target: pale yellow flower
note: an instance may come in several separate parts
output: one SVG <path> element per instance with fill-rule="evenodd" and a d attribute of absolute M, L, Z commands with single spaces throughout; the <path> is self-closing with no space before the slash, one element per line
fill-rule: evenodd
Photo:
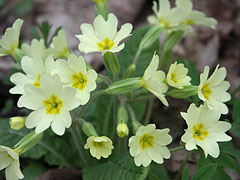
<path fill-rule="evenodd" d="M 166 145 L 170 144 L 172 140 L 172 137 L 168 134 L 170 130 L 166 128 L 161 130 L 157 129 L 156 128 L 155 124 L 150 124 L 146 126 L 141 126 L 138 130 L 135 136 L 133 136 L 129 139 L 130 155 L 134 157 L 134 161 L 137 167 L 142 165 L 146 167 L 150 165 L 151 161 L 153 161 L 159 164 L 163 164 L 163 158 L 168 159 L 170 158 L 170 152 Z"/>
<path fill-rule="evenodd" d="M 215 109 L 219 110 L 222 114 L 227 114 L 228 112 L 228 107 L 223 103 L 229 101 L 231 98 L 230 94 L 226 91 L 230 88 L 230 84 L 229 82 L 224 80 L 226 76 L 227 72 L 225 67 L 222 67 L 218 69 L 219 65 L 218 65 L 212 75 L 208 78 L 209 72 L 209 67 L 205 65 L 204 71 L 200 76 L 200 83 L 198 87 L 198 94 L 199 98 L 207 104 L 210 109 Z"/>
<path fill-rule="evenodd" d="M 105 136 L 97 137 L 99 136 L 90 136 L 87 140 L 87 142 L 84 147 L 86 149 L 90 149 L 90 154 L 94 157 L 98 159 L 101 159 L 101 157 L 106 158 L 110 156 L 108 155 L 111 155 L 113 147 L 111 139 Z"/>
<path fill-rule="evenodd" d="M 25 118 L 21 117 L 13 117 L 11 118 L 10 119 L 10 125 L 11 129 L 18 130 L 22 129 L 25 125 Z"/>
<path fill-rule="evenodd" d="M 23 20 L 19 19 L 17 19 L 14 23 L 12 27 L 11 28 L 7 28 L 5 32 L 0 41 L 0 56 L 10 55 L 14 54 L 14 51 L 18 48 L 20 32 L 23 22 Z"/>
<path fill-rule="evenodd" d="M 5 172 L 6 180 L 16 180 L 23 179 L 24 177 L 20 169 L 19 155 L 18 152 L 13 149 L 4 146 L 0 146 L 0 170 L 6 168 Z"/>
<path fill-rule="evenodd" d="M 119 123 L 117 126 L 117 132 L 118 136 L 122 138 L 128 135 L 129 134 L 129 130 L 127 124 L 125 123 Z"/>
<path fill-rule="evenodd" d="M 63 88 L 62 84 L 58 75 L 50 76 L 45 74 L 40 77 L 39 88 L 32 85 L 28 84 L 24 86 L 25 94 L 21 96 L 18 102 L 18 107 L 25 107 L 29 109 L 34 110 L 26 117 L 26 124 L 25 124 L 27 128 L 32 128 L 36 127 L 35 132 L 39 134 L 51 126 L 52 130 L 58 135 L 63 135 L 65 131 L 65 128 L 69 128 L 72 123 L 72 119 L 70 115 L 70 111 L 76 108 L 80 105 L 79 99 L 75 97 L 76 92 L 74 88 L 67 87 Z"/>
<path fill-rule="evenodd" d="M 177 64 L 177 62 L 176 62 L 170 66 L 167 76 L 166 81 L 170 86 L 180 89 L 182 89 L 184 86 L 191 85 L 190 80 L 191 82 L 191 78 L 188 75 L 187 77 L 188 69 L 184 67 L 184 64 Z"/>
<path fill-rule="evenodd" d="M 217 143 L 217 142 L 230 141 L 231 139 L 232 138 L 224 133 L 229 130 L 231 128 L 231 124 L 227 122 L 221 121 L 219 121 L 221 114 L 219 111 L 215 110 L 211 110 L 206 106 L 208 105 L 202 105 L 199 107 L 197 107 L 193 104 L 191 104 L 187 111 L 187 113 L 181 113 L 181 115 L 185 120 L 188 126 L 185 133 L 182 137 L 181 139 L 186 145 L 185 144 L 187 150 L 190 150 L 197 149 L 197 145 L 201 147 L 205 154 L 206 158 L 208 154 L 216 159 L 219 155 L 219 147 Z"/>
<path fill-rule="evenodd" d="M 94 52 L 102 52 L 103 54 L 106 52 L 117 52 L 121 51 L 124 47 L 124 43 L 120 44 L 119 46 L 120 41 L 121 41 L 129 36 L 132 30 L 133 26 L 129 23 L 124 24 L 118 32 L 117 31 L 118 20 L 114 14 L 110 13 L 108 16 L 108 18 L 106 22 L 103 17 L 99 14 L 95 19 L 93 25 L 84 23 L 80 26 L 81 32 L 82 30 L 82 35 L 76 35 L 76 36 L 80 41 L 80 43 L 78 47 L 80 51 L 86 54 Z"/>
<path fill-rule="evenodd" d="M 156 96 L 157 96 L 160 101 L 166 106 L 168 106 L 168 103 L 165 97 L 164 93 L 167 92 L 168 88 L 168 86 L 163 82 L 165 79 L 165 73 L 162 71 L 157 71 L 159 63 L 159 59 L 158 55 L 153 55 L 153 57 L 149 65 L 145 71 L 144 75 L 142 78 L 142 86 L 148 90 Z"/>

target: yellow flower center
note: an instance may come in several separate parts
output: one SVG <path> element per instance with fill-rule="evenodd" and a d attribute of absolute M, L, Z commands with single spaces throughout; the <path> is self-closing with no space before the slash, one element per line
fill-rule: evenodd
<path fill-rule="evenodd" d="M 40 88 L 40 73 L 37 78 L 37 81 L 33 83 L 34 86 L 38 88 Z"/>
<path fill-rule="evenodd" d="M 99 51 L 100 50 L 101 51 L 105 50 L 109 50 L 114 46 L 114 42 L 107 38 L 106 38 L 102 41 L 104 42 L 99 42 L 97 43 Z"/>
<path fill-rule="evenodd" d="M 139 141 L 140 145 L 143 150 L 149 147 L 153 147 L 153 141 L 154 137 L 148 134 L 143 134 L 145 135 L 142 135 Z"/>
<path fill-rule="evenodd" d="M 66 46 L 60 54 L 59 52 L 58 58 L 62 58 L 63 57 L 67 58 L 69 55 L 69 51 L 67 47 Z"/>
<path fill-rule="evenodd" d="M 176 80 L 176 74 L 172 73 L 171 74 L 171 80 L 175 83 L 179 82 Z"/>
<path fill-rule="evenodd" d="M 43 102 L 46 108 L 46 113 L 49 114 L 59 114 L 63 103 L 62 102 L 58 97 L 53 94 L 49 99 L 47 99 Z"/>
<path fill-rule="evenodd" d="M 205 128 L 203 124 L 204 123 L 200 123 L 198 124 L 193 126 L 193 136 L 195 139 L 203 141 L 208 134 L 208 132 Z"/>
<path fill-rule="evenodd" d="M 184 22 L 188 25 L 194 25 L 194 21 L 192 19 L 188 19 Z"/>
<path fill-rule="evenodd" d="M 161 25 L 162 23 L 165 28 L 169 28 L 170 27 L 170 23 L 166 20 L 163 18 L 159 18 L 159 22 Z"/>
<path fill-rule="evenodd" d="M 95 148 L 99 148 L 103 146 L 104 143 L 102 142 L 97 142 L 93 141 L 92 144 Z"/>
<path fill-rule="evenodd" d="M 201 90 L 204 96 L 207 100 L 209 100 L 209 96 L 212 92 L 212 91 L 209 86 L 209 83 L 205 83 L 207 84 L 204 84 Z"/>
<path fill-rule="evenodd" d="M 13 44 L 13 46 L 12 44 L 8 50 L 3 53 L 7 55 L 8 55 L 12 54 L 14 50 L 18 47 L 18 44 Z"/>
<path fill-rule="evenodd" d="M 84 76 L 80 71 L 79 73 L 72 75 L 73 83 L 72 82 L 72 87 L 82 90 L 84 89 L 88 81 L 86 77 L 87 76 Z"/>

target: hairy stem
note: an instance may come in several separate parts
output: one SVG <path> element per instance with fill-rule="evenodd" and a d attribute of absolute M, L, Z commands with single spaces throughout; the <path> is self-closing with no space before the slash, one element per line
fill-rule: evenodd
<path fill-rule="evenodd" d="M 146 125 L 149 123 L 152 111 L 152 108 L 154 99 L 152 99 L 154 98 L 150 99 L 148 105 L 146 114 L 143 124 Z"/>
<path fill-rule="evenodd" d="M 190 157 L 192 153 L 192 151 L 190 151 L 185 158 L 182 164 L 181 165 L 180 169 L 179 170 L 175 179 L 178 180 L 179 180 L 182 173 L 184 169 L 186 164 Z"/>

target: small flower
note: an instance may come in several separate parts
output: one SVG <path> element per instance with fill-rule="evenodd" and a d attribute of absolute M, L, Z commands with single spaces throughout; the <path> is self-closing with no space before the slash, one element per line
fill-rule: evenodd
<path fill-rule="evenodd" d="M 25 118 L 21 117 L 13 117 L 11 118 L 10 119 L 10 125 L 11 129 L 18 130 L 22 129 L 25 125 Z"/>
<path fill-rule="evenodd" d="M 14 180 L 23 179 L 24 177 L 20 169 L 19 155 L 18 152 L 13 149 L 4 146 L 0 146 L 0 170 L 6 168 L 5 172 L 6 178 L 6 180 Z"/>
<path fill-rule="evenodd" d="M 111 155 L 113 147 L 111 139 L 105 136 L 97 137 L 99 136 L 90 136 L 87 140 L 87 142 L 84 147 L 86 149 L 90 149 L 90 154 L 94 157 L 98 159 L 101 159 L 101 157 L 106 158 L 110 155 Z"/>
<path fill-rule="evenodd" d="M 149 23 L 153 24 L 157 24 L 160 27 L 164 28 L 166 32 L 176 31 L 177 30 L 181 30 L 182 28 L 181 24 L 185 18 L 184 9 L 181 7 L 176 7 L 171 9 L 169 0 L 159 0 L 159 10 L 157 9 L 157 5 L 156 1 L 152 2 L 154 3 L 152 8 L 155 14 L 155 16 L 149 16 L 148 19 Z"/>
<path fill-rule="evenodd" d="M 129 130 L 127 124 L 125 123 L 119 123 L 117 126 L 117 132 L 118 136 L 122 138 L 128 135 L 129 134 Z"/>
<path fill-rule="evenodd" d="M 11 28 L 7 28 L 5 32 L 0 41 L 0 56 L 10 55 L 14 53 L 15 49 L 17 49 L 18 48 L 20 32 L 23 22 L 23 20 L 19 19 L 17 19 L 14 23 L 12 27 Z"/>
<path fill-rule="evenodd" d="M 185 86 L 190 85 L 191 85 L 190 80 L 191 82 L 191 78 L 188 75 L 187 77 L 188 69 L 184 67 L 184 64 L 177 64 L 177 62 L 173 63 L 175 64 L 171 64 L 171 65 L 168 72 L 166 80 L 169 85 L 176 88 L 181 89 Z"/>
<path fill-rule="evenodd" d="M 69 128 L 71 126 L 72 120 L 69 112 L 79 106 L 79 99 L 75 98 L 76 91 L 72 88 L 68 87 L 63 88 L 60 79 L 58 75 L 50 76 L 45 74 L 40 77 L 39 89 L 32 85 L 27 84 L 24 88 L 26 93 L 22 96 L 20 98 L 18 102 L 18 107 L 25 107 L 29 109 L 34 110 L 26 117 L 26 124 L 25 124 L 27 128 L 32 128 L 36 127 L 35 132 L 39 134 L 51 126 L 52 130 L 58 135 L 63 135 L 65 131 L 65 128 Z"/>
<path fill-rule="evenodd" d="M 157 129 L 156 128 L 155 124 L 150 124 L 146 126 L 141 126 L 138 130 L 136 134 L 136 136 L 132 136 L 129 140 L 130 154 L 134 157 L 134 161 L 137 166 L 144 165 L 142 166 L 146 167 L 150 164 L 152 160 L 158 164 L 162 164 L 163 162 L 163 158 L 168 159 L 170 158 L 170 152 L 166 146 L 167 145 L 171 143 L 172 139 L 172 137 L 168 134 L 170 130 L 166 128 L 161 130 Z"/>
<path fill-rule="evenodd" d="M 196 145 L 200 146 L 203 150 L 206 158 L 208 154 L 216 159 L 219 155 L 219 147 L 217 143 L 217 142 L 230 141 L 231 139 L 232 138 L 224 133 L 229 130 L 231 128 L 231 124 L 227 122 L 221 121 L 219 121 L 220 115 L 221 115 L 219 111 L 214 110 L 210 110 L 206 105 L 202 105 L 198 108 L 193 104 L 191 104 L 187 111 L 187 113 L 181 113 L 181 115 L 185 120 L 188 126 L 188 127 L 185 133 L 182 137 L 181 139 L 186 145 L 185 144 L 187 150 L 190 150 L 197 149 Z"/>
<path fill-rule="evenodd" d="M 67 61 L 60 59 L 56 61 L 57 70 L 55 68 L 54 73 L 58 74 L 60 77 L 62 82 L 67 86 L 75 88 L 77 93 L 76 92 L 76 97 L 80 99 L 80 104 L 82 105 L 86 104 L 89 100 L 90 96 L 90 92 L 96 89 L 96 84 L 97 74 L 93 69 L 87 70 L 85 61 L 84 61 L 83 57 L 77 57 L 76 55 L 72 54 L 68 57 Z"/>
<path fill-rule="evenodd" d="M 205 14 L 201 12 L 196 10 L 192 10 L 193 5 L 191 0 L 177 0 L 176 3 L 177 7 L 180 7 L 184 9 L 184 12 L 186 16 L 184 22 L 183 20 L 182 24 L 188 26 L 188 29 L 192 30 L 191 25 L 200 25 L 207 26 L 213 28 L 215 28 L 217 21 L 213 18 L 205 17 Z"/>
<path fill-rule="evenodd" d="M 168 106 L 168 103 L 163 93 L 167 92 L 168 88 L 168 86 L 163 82 L 165 78 L 165 73 L 162 71 L 157 71 L 159 62 L 159 58 L 158 55 L 153 55 L 153 57 L 149 65 L 145 71 L 144 75 L 142 78 L 142 86 L 148 90 L 156 96 L 157 96 L 160 101 L 166 106 Z"/>
<path fill-rule="evenodd" d="M 223 68 L 218 69 L 219 65 L 218 64 L 215 70 L 212 75 L 208 78 L 209 72 L 209 67 L 205 65 L 204 71 L 200 76 L 200 83 L 198 87 L 198 95 L 200 99 L 207 103 L 208 107 L 211 109 L 216 109 L 220 110 L 222 114 L 227 114 L 228 112 L 228 107 L 223 103 L 229 101 L 231 98 L 230 93 L 226 92 L 229 88 L 230 87 L 230 83 L 228 81 L 224 81 L 227 71 L 226 73 L 226 68 L 222 67 Z"/>
<path fill-rule="evenodd" d="M 64 30 L 61 29 L 58 33 L 59 34 L 55 37 L 54 37 L 52 42 L 51 47 L 48 51 L 47 49 L 47 54 L 49 55 L 53 55 L 54 58 L 67 58 L 69 56 L 69 52 L 67 42 L 66 35 L 64 31 Z"/>
<path fill-rule="evenodd" d="M 12 88 L 11 88 L 9 92 L 12 94 L 25 94 L 24 87 L 27 84 L 31 84 L 38 88 L 40 87 L 39 83 L 40 81 L 40 77 L 44 74 L 51 74 L 51 72 L 55 67 L 55 63 L 52 57 L 50 56 L 43 62 L 41 58 L 37 57 L 34 58 L 36 59 L 33 59 L 27 56 L 24 56 L 21 61 L 21 66 L 23 70 L 26 74 L 21 73 L 19 72 L 15 73 L 10 77 L 10 81 L 14 83 L 16 86 Z"/>
<path fill-rule="evenodd" d="M 119 32 L 117 32 L 117 29 L 118 21 L 115 15 L 111 13 L 108 15 L 108 19 L 106 22 L 104 19 L 101 15 L 98 15 L 95 19 L 93 25 L 84 23 L 80 26 L 81 32 L 82 30 L 82 35 L 76 35 L 76 36 L 80 41 L 80 43 L 78 47 L 80 51 L 86 54 L 94 52 L 102 52 L 102 54 L 109 51 L 115 53 L 113 52 L 118 52 L 122 50 L 124 47 L 124 43 L 120 44 L 119 46 L 120 41 L 121 41 L 129 36 L 130 36 L 130 31 L 131 33 L 133 27 L 130 23 L 124 24 L 121 28 Z"/>
<path fill-rule="evenodd" d="M 46 48 L 44 42 L 44 40 L 43 39 L 37 40 L 38 39 L 33 39 L 30 45 L 24 43 L 23 45 L 22 43 L 21 49 L 24 54 L 29 57 L 33 59 L 37 59 L 37 58 L 41 57 L 42 60 L 45 60 L 47 55 L 46 52 Z"/>

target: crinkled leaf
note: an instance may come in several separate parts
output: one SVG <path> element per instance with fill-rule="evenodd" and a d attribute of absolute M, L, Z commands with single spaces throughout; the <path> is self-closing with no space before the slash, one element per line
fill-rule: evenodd
<path fill-rule="evenodd" d="M 83 171 L 83 179 L 86 180 L 136 180 L 144 180 L 147 176 L 149 169 L 141 166 L 142 167 L 137 167 L 134 163 L 133 159 L 128 153 L 124 153 L 112 161 L 109 161 L 106 163 L 101 164 L 96 166 L 84 168 Z"/>
<path fill-rule="evenodd" d="M 189 180 L 189 177 L 188 168 L 185 168 L 183 172 L 182 179 L 183 180 Z"/>
<path fill-rule="evenodd" d="M 167 180 L 171 180 L 170 179 L 166 170 L 163 165 L 154 163 L 153 161 L 150 166 L 150 170 L 149 170 L 152 175 L 161 179 Z M 149 176 L 148 175 L 149 179 L 150 180 L 155 180 L 153 177 Z"/>
<path fill-rule="evenodd" d="M 44 166 L 38 163 L 34 163 L 32 164 L 31 164 L 24 168 L 22 172 L 23 172 L 24 176 L 24 180 L 33 180 L 35 179 L 41 174 L 47 170 Z"/>

